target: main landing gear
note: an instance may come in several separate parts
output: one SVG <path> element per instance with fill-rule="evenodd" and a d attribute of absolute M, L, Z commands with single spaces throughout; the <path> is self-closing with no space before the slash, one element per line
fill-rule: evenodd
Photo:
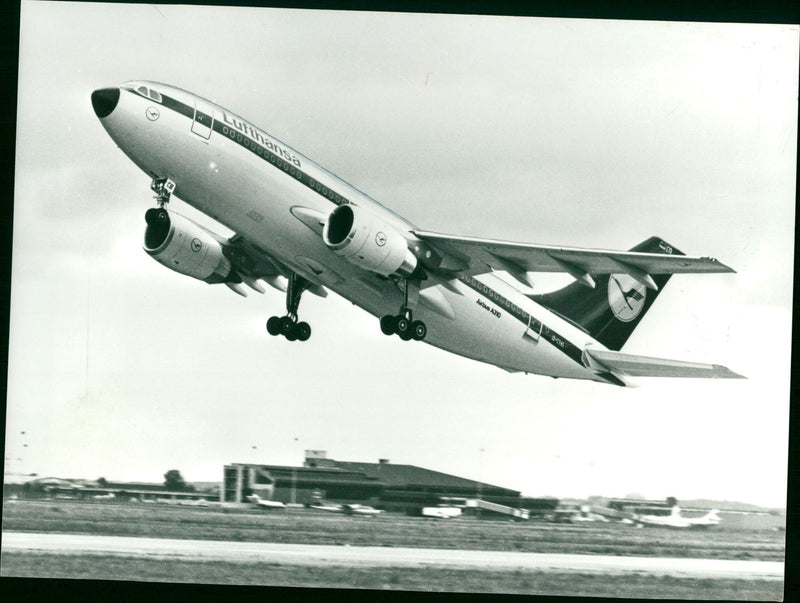
<path fill-rule="evenodd" d="M 297 311 L 302 294 L 310 283 L 302 277 L 293 272 L 289 275 L 286 293 L 286 301 L 287 315 L 282 317 L 274 316 L 270 317 L 266 324 L 267 331 L 273 336 L 282 335 L 289 341 L 307 341 L 311 334 L 311 329 L 307 322 L 298 322 Z"/>
<path fill-rule="evenodd" d="M 398 315 L 386 315 L 380 318 L 380 324 L 381 330 L 385 335 L 389 335 L 397 334 L 402 340 L 407 341 L 412 339 L 420 341 L 424 339 L 427 333 L 427 328 L 424 322 L 420 320 L 413 321 L 413 315 L 408 303 L 409 293 L 409 283 L 406 279 L 404 290 L 404 302 Z"/>

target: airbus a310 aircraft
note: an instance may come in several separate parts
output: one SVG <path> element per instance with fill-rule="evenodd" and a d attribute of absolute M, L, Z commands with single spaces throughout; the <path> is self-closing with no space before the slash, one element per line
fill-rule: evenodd
<path fill-rule="evenodd" d="M 173 86 L 147 81 L 131 81 L 91 93 L 92 107 L 104 128 L 123 152 L 150 177 L 156 205 L 145 212 L 144 250 L 167 268 L 211 284 L 223 284 L 245 296 L 244 285 L 263 293 L 261 281 L 286 292 L 286 315 L 269 317 L 267 331 L 292 341 L 309 339 L 311 327 L 297 317 L 302 292 L 326 296 L 328 288 L 380 319 L 382 333 L 425 342 L 457 354 L 501 367 L 506 370 L 624 385 L 628 376 L 740 378 L 724 366 L 629 355 L 619 352 L 673 273 L 717 273 L 734 271 L 713 258 L 687 256 L 655 236 L 626 252 L 536 245 L 443 234 L 421 230 L 284 143 L 221 106 Z M 172 194 L 237 233 L 231 238 L 221 237 L 167 207 Z M 576 280 L 561 290 L 542 294 L 531 293 L 531 272 L 558 272 L 571 274 Z"/>

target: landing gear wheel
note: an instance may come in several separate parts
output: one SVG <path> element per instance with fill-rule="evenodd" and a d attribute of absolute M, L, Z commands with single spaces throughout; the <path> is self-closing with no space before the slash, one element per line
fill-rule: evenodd
<path fill-rule="evenodd" d="M 286 304 L 287 314 L 281 317 L 273 316 L 267 322 L 267 330 L 272 335 L 282 335 L 289 341 L 305 341 L 309 339 L 311 334 L 311 328 L 307 322 L 298 322 L 297 311 L 302 293 L 310 286 L 310 282 L 291 271 L 288 275 L 288 281 L 286 293 Z"/>
<path fill-rule="evenodd" d="M 410 328 L 411 324 L 409 320 L 404 316 L 397 316 L 395 322 L 395 329 L 397 333 L 401 338 L 405 335 L 410 335 Z"/>
<path fill-rule="evenodd" d="M 423 321 L 413 319 L 412 305 L 415 304 L 419 297 L 419 281 L 406 278 L 403 283 L 397 282 L 403 293 L 403 303 L 398 314 L 394 316 L 388 315 L 381 317 L 380 324 L 382 332 L 387 335 L 396 334 L 405 341 L 412 339 L 420 341 L 426 337 L 427 333 L 427 327 Z M 413 288 L 413 298 L 411 306 L 409 303 L 411 295 L 409 291 Z"/>
<path fill-rule="evenodd" d="M 308 323 L 304 322 L 299 322 L 295 328 L 298 341 L 304 341 L 308 340 L 311 334 L 311 329 Z"/>
<path fill-rule="evenodd" d="M 391 315 L 384 315 L 380 320 L 380 324 L 381 330 L 385 335 L 389 336 L 395 334 L 395 323 L 396 317 Z"/>
<path fill-rule="evenodd" d="M 275 336 L 281 334 L 281 322 L 280 318 L 276 316 L 273 316 L 268 319 L 266 326 L 267 330 L 270 335 Z"/>
<path fill-rule="evenodd" d="M 283 335 L 288 337 L 289 334 L 294 330 L 295 322 L 290 316 L 284 316 L 279 319 L 280 323 L 280 330 Z"/>

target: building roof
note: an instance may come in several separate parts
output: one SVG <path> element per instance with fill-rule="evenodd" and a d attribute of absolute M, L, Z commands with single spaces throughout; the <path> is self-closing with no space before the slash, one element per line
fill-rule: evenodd
<path fill-rule="evenodd" d="M 299 484 L 310 481 L 322 484 L 328 483 L 342 485 L 356 486 L 379 487 L 385 485 L 377 478 L 368 476 L 359 471 L 352 471 L 339 468 L 315 468 L 268 465 L 253 465 L 267 472 L 274 479 L 290 479 L 295 478 Z"/>
<path fill-rule="evenodd" d="M 394 489 L 435 491 L 445 489 L 453 489 L 461 491 L 465 495 L 477 494 L 480 489 L 484 495 L 519 497 L 520 492 L 506 488 L 411 465 L 393 464 L 386 461 L 375 463 L 339 461 L 327 458 L 321 459 L 314 458 L 314 466 L 295 467 L 246 463 L 233 463 L 227 467 L 232 467 L 237 465 L 259 467 L 271 474 L 273 478 L 286 479 L 290 476 L 300 482 L 316 481 L 355 486 L 382 487 Z"/>
<path fill-rule="evenodd" d="M 361 472 L 368 477 L 379 479 L 382 483 L 389 487 L 446 488 L 460 488 L 477 491 L 479 487 L 484 491 L 491 490 L 503 491 L 507 495 L 518 496 L 519 492 L 505 488 L 411 465 L 394 464 L 386 462 L 376 463 L 333 461 L 337 467 L 349 471 Z"/>

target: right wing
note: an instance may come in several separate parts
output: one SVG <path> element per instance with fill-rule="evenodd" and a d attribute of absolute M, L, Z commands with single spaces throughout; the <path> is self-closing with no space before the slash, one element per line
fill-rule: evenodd
<path fill-rule="evenodd" d="M 271 256 L 259 246 L 237 234 L 229 239 L 218 238 L 223 245 L 226 257 L 231 261 L 237 275 L 247 284 L 256 291 L 264 293 L 256 281 L 261 278 L 266 281 L 272 286 L 281 290 L 286 290 L 285 282 L 291 272 L 290 268 Z M 321 297 L 327 297 L 327 290 L 318 283 L 310 282 L 307 287 L 308 291 Z M 236 292 L 243 296 L 243 290 L 231 287 Z"/>

